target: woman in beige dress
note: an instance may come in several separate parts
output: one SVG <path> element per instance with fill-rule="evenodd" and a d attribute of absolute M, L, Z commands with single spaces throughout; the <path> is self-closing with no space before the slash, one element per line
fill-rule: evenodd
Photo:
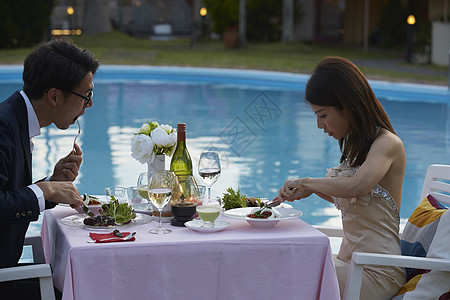
<path fill-rule="evenodd" d="M 334 204 L 341 212 L 344 235 L 339 253 L 335 259 L 335 264 L 342 296 L 344 292 L 351 256 L 354 251 L 379 253 L 400 254 L 399 223 L 399 213 L 401 202 L 402 186 L 405 170 L 405 151 L 401 140 L 396 134 L 383 107 L 377 99 L 365 77 L 354 64 L 344 58 L 328 57 L 321 61 L 314 70 L 306 86 L 305 97 L 317 119 L 317 127 L 338 141 L 342 155 L 340 159 L 341 165 L 329 170 L 325 178 L 303 178 L 287 180 L 279 191 L 278 198 L 284 201 L 292 201 L 308 197 L 313 193 Z M 398 267 L 366 266 L 362 280 L 361 299 L 391 299 L 405 282 L 405 273 Z"/>

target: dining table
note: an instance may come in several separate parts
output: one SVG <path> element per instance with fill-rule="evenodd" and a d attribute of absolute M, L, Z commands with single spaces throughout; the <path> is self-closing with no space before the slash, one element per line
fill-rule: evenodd
<path fill-rule="evenodd" d="M 157 226 L 157 219 L 147 223 L 122 228 L 116 227 L 121 231 L 136 232 L 134 241 L 99 243 L 90 243 L 89 233 L 112 232 L 105 229 L 98 231 L 87 226 L 70 226 L 62 223 L 61 220 L 78 212 L 67 206 L 57 205 L 54 209 L 46 210 L 42 222 L 41 233 L 45 258 L 52 268 L 54 286 L 62 292 L 62 300 L 77 299 L 83 300 L 96 299 L 156 299 L 160 300 L 183 299 L 216 299 L 220 300 L 237 299 L 340 299 L 338 283 L 333 261 L 329 238 L 300 218 L 282 220 L 273 227 L 262 229 L 253 227 L 244 220 L 231 218 L 221 215 L 218 220 L 230 222 L 230 226 L 218 232 L 198 232 L 185 227 L 175 227 L 166 222 L 162 225 L 171 229 L 173 233 L 161 235 L 152 234 L 148 231 Z"/>

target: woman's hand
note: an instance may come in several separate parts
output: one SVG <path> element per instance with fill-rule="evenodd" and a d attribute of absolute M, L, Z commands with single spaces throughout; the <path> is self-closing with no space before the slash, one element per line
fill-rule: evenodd
<path fill-rule="evenodd" d="M 312 194 L 312 190 L 307 190 L 305 186 L 302 183 L 302 178 L 298 179 L 286 180 L 284 184 L 280 189 L 278 193 L 278 197 L 276 197 L 282 201 L 288 201 L 292 202 L 292 201 L 308 197 Z"/>

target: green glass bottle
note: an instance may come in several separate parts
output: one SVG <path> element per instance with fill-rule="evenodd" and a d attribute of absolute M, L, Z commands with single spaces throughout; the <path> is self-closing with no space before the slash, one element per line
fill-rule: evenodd
<path fill-rule="evenodd" d="M 198 192 L 197 185 L 192 175 L 192 163 L 190 155 L 186 146 L 186 138 L 185 123 L 177 123 L 177 143 L 175 152 L 172 157 L 170 166 L 170 170 L 174 172 L 177 176 L 180 189 L 172 195 L 171 204 L 171 210 L 174 217 L 171 221 L 171 225 L 176 226 L 185 226 L 184 223 L 193 219 L 196 212 L 196 202 L 192 199 L 199 199 L 190 194 L 193 188 L 197 188 L 197 194 Z"/>
<path fill-rule="evenodd" d="M 192 163 L 190 155 L 186 146 L 186 128 L 185 123 L 177 123 L 177 143 L 175 152 L 172 157 L 170 165 L 170 170 L 174 172 L 178 177 L 192 175 Z"/>

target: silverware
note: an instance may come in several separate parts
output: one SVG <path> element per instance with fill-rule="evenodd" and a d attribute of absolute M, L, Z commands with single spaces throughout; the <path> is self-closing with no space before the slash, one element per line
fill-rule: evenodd
<path fill-rule="evenodd" d="M 114 237 L 108 238 L 97 240 L 88 240 L 87 242 L 89 243 L 102 242 L 110 240 L 117 240 L 126 241 L 132 239 L 136 233 L 137 232 L 133 232 L 124 237 L 120 238 L 121 237 Z"/>
<path fill-rule="evenodd" d="M 270 201 L 265 203 L 264 206 L 264 207 L 268 208 L 275 207 L 281 204 L 281 200 L 277 199 Z"/>
<path fill-rule="evenodd" d="M 75 153 L 76 149 L 75 151 L 75 144 L 77 139 L 81 132 L 81 129 L 80 124 L 78 119 L 76 119 L 78 126 L 78 131 L 74 139 L 72 153 Z M 69 156 L 67 156 L 67 161 L 69 161 Z"/>
<path fill-rule="evenodd" d="M 90 210 L 84 203 L 81 207 L 83 211 L 89 215 L 90 217 L 94 217 L 96 215 L 91 211 Z"/>
<path fill-rule="evenodd" d="M 78 126 L 78 132 L 76 136 L 75 137 L 73 144 L 73 153 L 75 153 L 75 144 L 77 139 L 81 132 L 81 129 L 80 124 L 78 119 L 76 119 Z"/>

